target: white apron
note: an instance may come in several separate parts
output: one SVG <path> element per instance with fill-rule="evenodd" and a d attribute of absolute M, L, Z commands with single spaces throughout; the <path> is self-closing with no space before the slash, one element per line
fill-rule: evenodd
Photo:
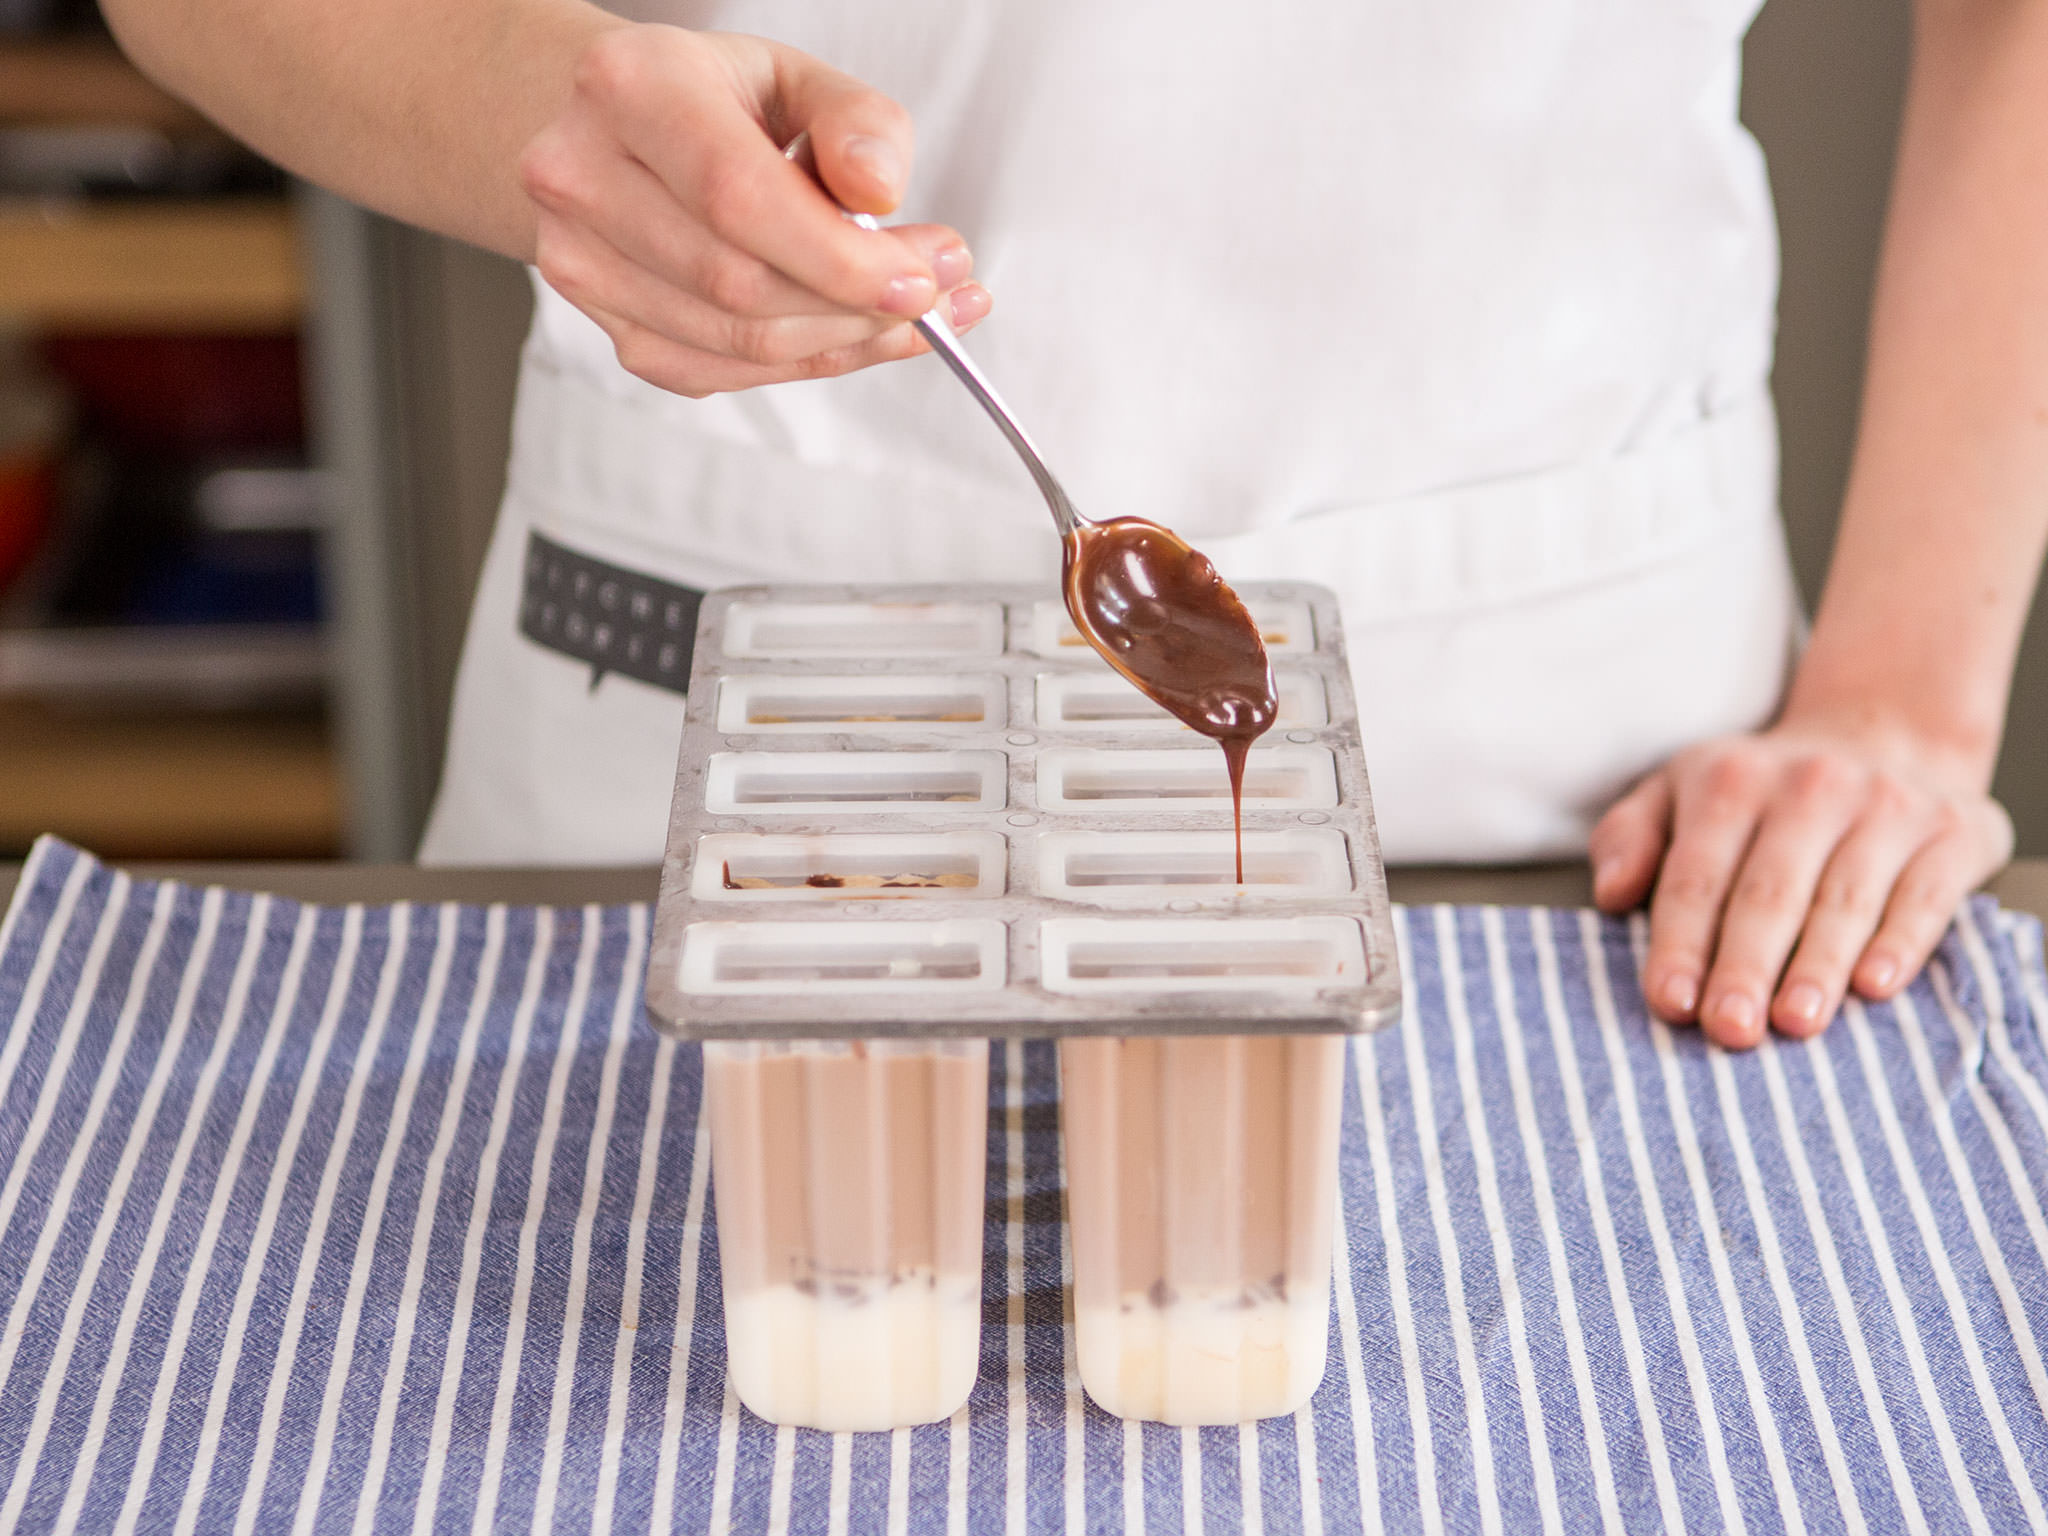
<path fill-rule="evenodd" d="M 1123 0 L 889 0 L 872 5 L 733 0 L 662 7 L 666 20 L 777 36 L 896 95 L 919 124 L 919 159 L 905 215 L 961 228 L 998 306 L 970 341 L 1088 514 L 1151 516 L 1196 541 L 1228 577 L 1320 580 L 1342 597 L 1381 832 L 1390 860 L 1503 860 L 1573 853 L 1615 793 L 1680 745 L 1768 719 L 1779 697 L 1799 618 L 1776 510 L 1775 431 L 1767 396 L 1776 250 L 1760 156 L 1734 117 L 1747 0 L 1451 0 L 1262 8 Z M 648 863 L 660 854 L 683 706 L 678 694 L 590 667 L 519 636 L 518 611 L 528 536 L 696 589 L 747 581 L 1055 581 L 1059 553 L 1049 520 L 1009 449 L 935 359 L 698 402 L 664 394 L 620 371 L 598 329 L 543 287 L 520 387 L 507 494 L 470 623 L 442 788 L 421 856 L 435 862 Z"/>

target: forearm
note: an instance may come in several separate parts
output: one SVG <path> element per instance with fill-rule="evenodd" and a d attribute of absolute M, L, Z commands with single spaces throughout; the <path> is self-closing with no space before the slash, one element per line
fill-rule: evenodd
<path fill-rule="evenodd" d="M 102 0 L 118 39 L 140 67 L 233 133 L 294 172 L 394 216 L 527 260 L 533 254 L 535 214 L 517 176 L 519 151 L 567 99 L 577 59 L 592 36 L 620 22 L 581 0 L 357 0 L 342 6 L 315 0 Z"/>
<path fill-rule="evenodd" d="M 1912 76 L 1874 312 L 1860 435 L 1833 562 L 1812 640 L 1788 700 L 1788 716 L 1823 717 L 1930 746 L 1979 789 L 1990 782 L 2020 633 L 2048 534 L 2048 7 L 2028 0 L 1921 0 Z"/>

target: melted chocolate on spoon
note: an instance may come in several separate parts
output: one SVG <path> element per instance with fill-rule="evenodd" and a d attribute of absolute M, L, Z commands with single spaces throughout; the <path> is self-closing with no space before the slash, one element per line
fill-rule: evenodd
<path fill-rule="evenodd" d="M 1163 527 L 1135 517 L 1081 524 L 1065 541 L 1064 593 L 1068 610 L 1085 638 L 1144 693 L 1191 728 L 1218 741 L 1223 748 L 1232 791 L 1237 883 L 1243 884 L 1242 795 L 1246 759 L 1253 741 L 1273 725 L 1278 697 L 1263 640 L 1247 609 L 1204 556 Z"/>

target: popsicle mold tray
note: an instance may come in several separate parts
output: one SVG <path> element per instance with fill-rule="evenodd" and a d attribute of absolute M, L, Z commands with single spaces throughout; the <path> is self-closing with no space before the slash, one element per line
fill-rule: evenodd
<path fill-rule="evenodd" d="M 1238 585 L 1265 634 L 1281 697 L 1279 722 L 1251 751 L 1244 794 L 1244 885 L 1234 881 L 1230 799 L 1222 751 L 1160 710 L 1087 648 L 1044 587 L 739 587 L 709 594 L 701 608 L 648 977 L 647 1002 L 663 1028 L 696 1040 L 1359 1032 L 1393 1020 L 1400 988 L 1387 894 L 1334 595 L 1306 583 Z"/>

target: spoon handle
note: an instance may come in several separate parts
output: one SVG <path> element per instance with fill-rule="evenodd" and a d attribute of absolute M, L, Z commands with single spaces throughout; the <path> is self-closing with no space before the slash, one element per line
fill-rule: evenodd
<path fill-rule="evenodd" d="M 1074 534 L 1083 520 L 1030 438 L 990 382 L 961 347 L 943 316 L 936 308 L 914 322 L 914 327 L 980 404 L 1023 461 L 1049 507 L 1063 539 Z"/>
<path fill-rule="evenodd" d="M 1085 522 L 1046 463 L 1033 441 L 991 383 L 962 348 L 946 319 L 936 306 L 911 324 L 980 404 L 1026 466 L 1050 510 L 1063 541 L 1068 538 Z M 785 156 L 819 181 L 807 130 L 799 133 L 784 150 Z M 872 215 L 841 210 L 847 219 L 865 230 L 880 231 L 882 227 Z"/>

